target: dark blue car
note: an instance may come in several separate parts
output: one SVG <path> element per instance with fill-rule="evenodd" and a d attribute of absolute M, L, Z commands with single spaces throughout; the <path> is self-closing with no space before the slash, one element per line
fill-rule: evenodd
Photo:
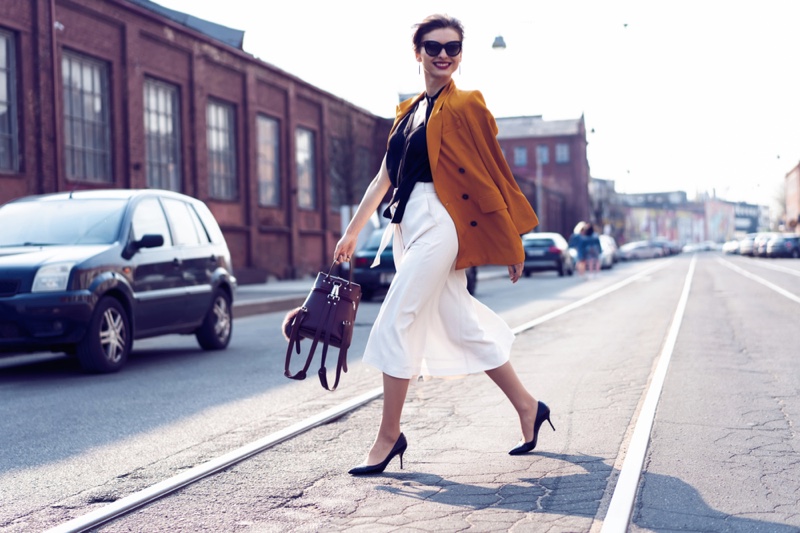
<path fill-rule="evenodd" d="M 61 351 L 75 355 L 85 370 L 96 372 L 118 371 L 127 360 L 134 339 L 177 333 L 194 334 L 202 349 L 226 349 L 232 334 L 231 307 L 236 281 L 231 272 L 231 257 L 221 231 L 205 204 L 187 196 L 166 191 L 103 190 L 33 196 L 11 201 L 0 208 L 0 352 Z"/>

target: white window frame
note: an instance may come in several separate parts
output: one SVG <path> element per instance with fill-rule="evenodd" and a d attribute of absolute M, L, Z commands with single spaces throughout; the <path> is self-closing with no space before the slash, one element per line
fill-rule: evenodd
<path fill-rule="evenodd" d="M 555 162 L 561 164 L 570 162 L 569 144 L 565 143 L 558 143 L 555 147 Z"/>
<path fill-rule="evenodd" d="M 16 95 L 16 83 L 17 85 L 15 58 L 15 35 L 0 28 L 0 40 L 4 45 L 4 54 L 0 55 L 0 96 L 0 172 L 6 172 L 15 173 L 19 171 L 19 136 L 17 120 L 18 107 Z"/>
<path fill-rule="evenodd" d="M 517 146 L 513 148 L 513 154 L 514 166 L 519 167 L 525 167 L 528 163 L 528 159 L 527 148 L 523 146 Z"/>
<path fill-rule="evenodd" d="M 67 180 L 108 183 L 113 182 L 110 112 L 109 67 L 105 62 L 70 51 L 63 51 L 62 68 L 64 136 L 64 164 Z"/>
<path fill-rule="evenodd" d="M 280 145 L 280 122 L 276 119 L 259 113 L 256 118 L 258 162 L 258 192 L 259 206 L 276 207 L 281 205 Z"/>
<path fill-rule="evenodd" d="M 298 127 L 295 132 L 295 154 L 297 175 L 298 195 L 297 199 L 298 205 L 301 209 L 315 210 L 317 206 L 317 190 L 315 146 L 315 131 L 302 127 Z"/>
<path fill-rule="evenodd" d="M 238 197 L 238 185 L 236 163 L 236 138 L 235 134 L 236 122 L 235 109 L 234 105 L 215 99 L 209 99 L 206 108 L 206 116 L 209 196 L 213 199 L 235 201 Z"/>
<path fill-rule="evenodd" d="M 151 78 L 145 78 L 144 91 L 144 113 L 146 181 L 148 187 L 170 190 L 180 192 L 182 179 L 181 166 L 180 105 L 179 90 L 177 86 Z"/>

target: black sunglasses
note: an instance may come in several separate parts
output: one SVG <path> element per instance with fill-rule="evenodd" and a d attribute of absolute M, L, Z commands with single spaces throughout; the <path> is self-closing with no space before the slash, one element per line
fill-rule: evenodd
<path fill-rule="evenodd" d="M 451 41 L 446 43 L 442 43 L 435 41 L 423 41 L 422 44 L 427 55 L 434 57 L 438 56 L 443 48 L 449 57 L 454 57 L 459 55 L 462 50 L 462 41 Z"/>

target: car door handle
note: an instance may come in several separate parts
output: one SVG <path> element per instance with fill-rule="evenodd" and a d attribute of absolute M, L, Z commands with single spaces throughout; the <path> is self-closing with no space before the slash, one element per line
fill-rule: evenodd
<path fill-rule="evenodd" d="M 174 258 L 172 262 L 174 268 L 178 268 L 181 267 L 182 263 L 181 259 L 177 258 Z"/>
<path fill-rule="evenodd" d="M 212 255 L 209 259 L 209 263 L 216 264 L 218 261 L 217 257 L 214 255 Z"/>

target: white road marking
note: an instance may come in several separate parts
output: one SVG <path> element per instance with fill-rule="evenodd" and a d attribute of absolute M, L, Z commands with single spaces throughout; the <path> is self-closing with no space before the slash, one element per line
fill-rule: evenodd
<path fill-rule="evenodd" d="M 754 281 L 763 285 L 797 303 L 800 303 L 800 297 L 772 283 L 741 268 L 729 261 L 717 258 L 717 261 L 724 266 Z"/>
<path fill-rule="evenodd" d="M 769 269 L 781 272 L 800 277 L 800 271 L 781 265 L 776 265 L 771 262 L 762 260 L 752 261 L 750 264 Z M 721 259 L 717 259 L 721 261 Z"/>
<path fill-rule="evenodd" d="M 659 399 L 682 321 L 688 299 L 696 263 L 696 256 L 693 255 L 681 295 L 668 333 L 637 421 L 604 521 L 601 533 L 623 533 L 627 530 L 636 495 Z"/>

